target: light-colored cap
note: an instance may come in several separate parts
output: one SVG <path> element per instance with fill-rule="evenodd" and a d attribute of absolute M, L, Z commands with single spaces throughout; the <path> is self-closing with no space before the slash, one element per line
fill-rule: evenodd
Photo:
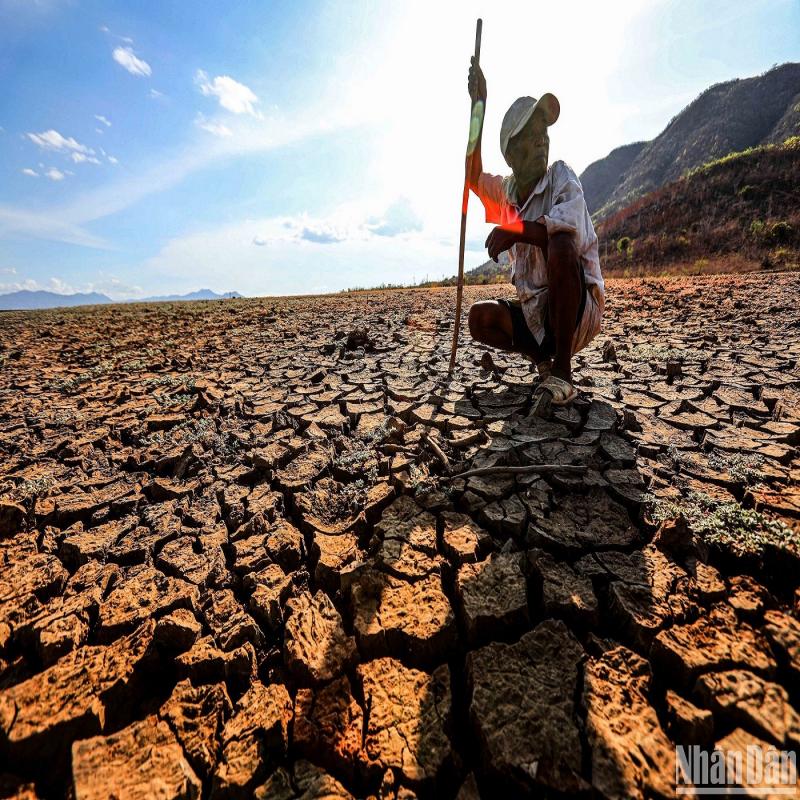
<path fill-rule="evenodd" d="M 545 93 L 541 98 L 537 99 L 529 96 L 521 97 L 514 101 L 504 116 L 501 128 L 500 139 L 501 152 L 505 158 L 508 141 L 515 135 L 521 131 L 536 110 L 541 108 L 544 114 L 546 123 L 549 127 L 557 121 L 560 111 L 560 105 L 558 99 L 552 93 Z"/>

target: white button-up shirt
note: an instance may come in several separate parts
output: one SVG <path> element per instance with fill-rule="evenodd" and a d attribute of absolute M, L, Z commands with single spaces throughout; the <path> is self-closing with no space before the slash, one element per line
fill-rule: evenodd
<path fill-rule="evenodd" d="M 518 221 L 538 221 L 546 226 L 549 237 L 558 232 L 567 232 L 573 235 L 585 275 L 587 287 L 592 293 L 601 313 L 604 305 L 604 285 L 598 257 L 598 240 L 587 208 L 579 178 L 565 162 L 560 160 L 552 163 L 521 206 L 516 204 L 516 183 L 513 175 L 505 177 L 482 172 L 478 180 L 477 193 L 485 208 L 487 222 L 502 225 Z M 508 250 L 512 268 L 511 279 L 516 289 L 526 321 L 537 341 L 540 345 L 544 338 L 543 320 L 547 302 L 548 284 L 546 261 L 541 248 L 525 243 L 516 243 Z"/>

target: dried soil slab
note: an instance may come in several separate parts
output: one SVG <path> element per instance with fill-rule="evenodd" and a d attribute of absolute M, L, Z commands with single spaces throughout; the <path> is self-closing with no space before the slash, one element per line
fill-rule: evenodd
<path fill-rule="evenodd" d="M 562 498 L 557 507 L 548 517 L 540 518 L 529 527 L 528 535 L 534 545 L 577 556 L 589 550 L 630 547 L 639 540 L 639 533 L 632 524 L 625 507 L 613 500 L 604 492 L 592 492 L 584 496 L 571 495 Z"/>
<path fill-rule="evenodd" d="M 156 797 L 165 800 L 195 800 L 200 797 L 202 789 L 200 781 L 185 757 L 182 749 L 169 725 L 153 716 L 133 724 L 115 734 L 77 741 L 72 746 L 73 786 L 76 798 L 83 800 L 106 800 L 113 797 L 147 800 Z"/>
<path fill-rule="evenodd" d="M 617 423 L 617 415 L 615 409 L 609 403 L 599 400 L 592 400 L 590 406 L 586 422 L 584 426 L 584 430 L 589 431 L 594 431 L 611 432 L 615 430 Z"/>
<path fill-rule="evenodd" d="M 491 548 L 491 536 L 467 515 L 454 512 L 444 511 L 441 515 L 444 523 L 443 540 L 443 549 L 445 554 L 454 566 L 479 561 Z"/>
<path fill-rule="evenodd" d="M 800 623 L 794 618 L 777 610 L 769 610 L 764 615 L 765 626 L 764 631 L 774 650 L 782 659 L 796 680 L 800 678 Z"/>
<path fill-rule="evenodd" d="M 686 685 L 701 672 L 740 667 L 769 675 L 774 672 L 776 665 L 764 636 L 744 623 L 738 622 L 732 607 L 721 604 L 711 609 L 710 613 L 687 625 L 678 625 L 659 633 L 654 640 L 651 653 L 654 663 Z"/>
<path fill-rule="evenodd" d="M 239 683 L 248 683 L 256 671 L 256 652 L 249 642 L 229 652 L 219 649 L 210 635 L 200 639 L 187 651 L 178 656 L 175 661 L 179 675 L 189 677 L 194 684 L 213 683 L 229 680 Z"/>
<path fill-rule="evenodd" d="M 46 670 L 0 693 L 0 731 L 9 748 L 10 757 L 23 763 L 41 763 L 41 758 L 63 756 L 73 739 L 99 733 L 104 727 L 108 711 L 130 701 L 135 694 L 134 679 L 144 661 L 152 640 L 154 624 L 150 619 L 137 630 L 107 646 L 85 646 L 71 652 Z"/>
<path fill-rule="evenodd" d="M 186 609 L 178 609 L 158 619 L 154 636 L 157 645 L 172 653 L 182 653 L 191 648 L 197 640 L 202 630 L 202 626 L 193 613 Z"/>
<path fill-rule="evenodd" d="M 194 687 L 188 679 L 178 683 L 166 703 L 160 709 L 159 716 L 168 723 L 179 741 L 188 760 L 197 774 L 204 778 L 208 777 L 215 768 L 221 735 L 225 722 L 231 715 L 233 709 L 224 683 Z"/>
<path fill-rule="evenodd" d="M 306 685 L 328 681 L 344 672 L 356 659 L 355 640 L 344 632 L 341 616 L 325 593 L 318 590 L 315 595 L 305 592 L 287 602 L 288 617 L 285 624 L 284 649 L 284 659 L 288 668 L 300 683 Z"/>
<path fill-rule="evenodd" d="M 0 537 L 5 537 L 13 535 L 22 529 L 26 513 L 24 507 L 18 503 L 8 498 L 2 498 L 0 501 Z"/>
<path fill-rule="evenodd" d="M 276 479 L 280 487 L 285 491 L 294 492 L 304 488 L 317 479 L 328 466 L 330 462 L 330 452 L 326 447 L 315 446 L 291 461 L 276 473 Z"/>
<path fill-rule="evenodd" d="M 714 748 L 722 751 L 734 758 L 740 758 L 742 763 L 745 767 L 741 786 L 743 790 L 740 794 L 750 797 L 766 798 L 768 800 L 781 800 L 781 798 L 796 796 L 800 791 L 800 780 L 794 784 L 788 785 L 786 780 L 778 779 L 777 783 L 759 781 L 755 783 L 749 783 L 746 769 L 748 753 L 755 750 L 761 753 L 768 753 L 771 745 L 762 739 L 741 728 L 737 728 L 726 736 L 715 743 Z"/>
<path fill-rule="evenodd" d="M 648 544 L 643 550 L 627 554 L 612 551 L 595 554 L 597 561 L 617 579 L 612 581 L 608 589 L 609 605 L 612 616 L 629 638 L 645 651 L 649 648 L 653 638 L 667 621 L 683 621 L 691 615 L 695 608 L 688 594 L 690 579 L 685 570 L 654 546 Z"/>
<path fill-rule="evenodd" d="M 586 711 L 586 733 L 591 750 L 591 771 L 593 788 L 602 796 L 638 800 L 655 796 L 665 798 L 673 797 L 675 749 L 662 729 L 655 711 L 649 703 L 651 672 L 648 663 L 638 655 L 624 647 L 616 647 L 587 663 L 584 675 L 583 704 Z"/>
<path fill-rule="evenodd" d="M 311 555 L 314 565 L 314 576 L 316 583 L 335 593 L 341 586 L 340 572 L 348 565 L 358 561 L 360 557 L 357 537 L 353 534 L 328 535 L 321 533 L 314 533 Z"/>
<path fill-rule="evenodd" d="M 303 528 L 308 533 L 320 532 L 329 535 L 335 535 L 351 531 L 356 532 L 362 528 L 366 518 L 374 519 L 393 496 L 394 490 L 388 483 L 382 482 L 353 493 L 352 484 L 345 484 L 323 477 L 315 486 L 295 496 L 294 503 Z"/>
<path fill-rule="evenodd" d="M 383 770 L 392 768 L 414 787 L 432 783 L 454 756 L 447 733 L 451 712 L 450 673 L 446 665 L 440 666 L 431 674 L 407 667 L 393 657 L 377 659 L 358 666 L 357 673 L 369 714 L 365 731 L 364 748 L 371 763 Z"/>
<path fill-rule="evenodd" d="M 513 786 L 517 792 L 531 793 L 543 786 L 574 794 L 586 787 L 581 777 L 581 746 L 574 708 L 574 699 L 583 649 L 564 623 L 556 620 L 547 620 L 512 644 L 492 643 L 467 655 L 466 665 L 470 699 L 470 717 L 485 768 L 505 785 Z"/>
<path fill-rule="evenodd" d="M 233 650 L 248 641 L 257 649 L 263 645 L 264 639 L 263 633 L 255 621 L 245 610 L 230 589 L 225 589 L 209 592 L 204 598 L 200 607 L 204 618 L 220 648 L 225 651 Z"/>
<path fill-rule="evenodd" d="M 55 597 L 42 611 L 21 623 L 15 630 L 15 640 L 34 645 L 44 666 L 49 666 L 66 653 L 84 643 L 87 639 L 91 624 L 102 597 L 102 592 L 99 587 L 93 587 L 79 594 Z"/>
<path fill-rule="evenodd" d="M 4 616 L 3 612 L 21 604 L 28 597 L 34 594 L 41 599 L 61 593 L 70 575 L 57 557 L 47 553 L 33 553 L 8 564 L 5 554 L 0 554 L 0 566 L 2 566 L 3 580 L 0 586 L 0 617 Z"/>
<path fill-rule="evenodd" d="M 55 508 L 53 514 L 54 521 L 61 526 L 68 525 L 78 520 L 87 520 L 96 512 L 114 501 L 118 501 L 134 492 L 135 487 L 124 481 L 118 481 L 90 492 L 76 492 L 55 497 Z"/>
<path fill-rule="evenodd" d="M 709 710 L 699 708 L 669 688 L 666 693 L 667 714 L 669 721 L 669 731 L 675 741 L 684 745 L 695 745 L 708 746 L 713 740 L 713 715 Z"/>
<path fill-rule="evenodd" d="M 263 785 L 255 789 L 253 796 L 255 800 L 355 800 L 354 796 L 348 792 L 342 784 L 319 767 L 303 758 L 293 764 L 293 777 L 282 767 L 276 770 Z M 406 800 L 412 800 L 411 795 Z"/>
<path fill-rule="evenodd" d="M 598 602 L 593 589 L 591 580 L 576 573 L 568 563 L 558 560 L 544 550 L 533 550 L 528 552 L 528 565 L 541 592 L 541 602 L 546 614 L 566 619 L 570 622 L 587 625 L 596 621 L 598 613 Z"/>
<path fill-rule="evenodd" d="M 112 591 L 100 607 L 98 625 L 98 636 L 103 641 L 110 641 L 140 624 L 148 618 L 161 616 L 178 608 L 194 609 L 199 601 L 199 593 L 197 588 L 189 582 L 167 576 L 151 566 L 144 565 L 130 569 L 122 580 Z"/>
<path fill-rule="evenodd" d="M 724 672 L 703 675 L 698 678 L 695 691 L 703 704 L 733 724 L 745 727 L 783 747 L 794 748 L 800 746 L 800 714 L 792 707 L 786 689 L 745 670 L 732 670 Z"/>
<path fill-rule="evenodd" d="M 384 511 L 380 521 L 375 526 L 375 535 L 372 546 L 376 548 L 376 561 L 383 569 L 399 578 L 418 579 L 437 571 L 440 567 L 436 549 L 436 519 L 429 513 L 421 509 L 410 497 L 404 495 L 399 497 Z"/>
<path fill-rule="evenodd" d="M 293 745 L 299 753 L 326 765 L 352 779 L 360 764 L 365 765 L 367 761 L 362 742 L 364 720 L 362 709 L 354 697 L 347 676 L 343 676 L 318 689 L 300 688 L 297 693 L 294 706 Z"/>
<path fill-rule="evenodd" d="M 121 536 L 137 527 L 139 521 L 137 516 L 129 515 L 123 519 L 114 521 L 86 530 L 79 526 L 77 530 L 68 530 L 60 545 L 59 553 L 64 563 L 74 569 L 92 560 L 105 561 L 108 552 Z"/>
<path fill-rule="evenodd" d="M 447 598 L 442 589 L 441 578 L 435 574 L 412 583 L 379 572 L 364 571 L 351 587 L 351 600 L 353 611 L 353 626 L 360 650 L 365 657 L 387 655 L 402 656 L 417 664 L 433 664 L 445 660 L 455 645 L 457 633 L 454 614 Z"/>
<path fill-rule="evenodd" d="M 496 554 L 484 561 L 473 564 L 465 564 L 459 569 L 456 579 L 456 595 L 458 603 L 458 611 L 465 627 L 468 639 L 472 643 L 490 638 L 499 631 L 508 631 L 523 628 L 529 621 L 526 581 L 521 566 L 521 557 L 519 553 Z"/>
<path fill-rule="evenodd" d="M 285 603 L 290 595 L 292 587 L 292 578 L 284 573 L 283 569 L 278 564 L 268 564 L 258 572 L 245 576 L 243 583 L 246 590 L 251 592 L 249 603 L 250 610 L 255 618 L 267 628 L 273 631 L 278 631 L 283 622 L 284 610 Z"/>
<path fill-rule="evenodd" d="M 235 714 L 226 724 L 223 731 L 221 758 L 214 775 L 211 798 L 249 798 L 270 764 L 286 757 L 288 743 L 288 726 L 292 716 L 292 702 L 284 686 L 280 684 L 264 685 L 256 680 L 240 700 Z"/>
<path fill-rule="evenodd" d="M 225 558 L 220 547 L 211 545 L 205 547 L 202 541 L 190 536 L 183 536 L 166 543 L 155 558 L 155 565 L 166 573 L 187 581 L 197 586 L 216 585 L 223 581 L 227 573 Z"/>

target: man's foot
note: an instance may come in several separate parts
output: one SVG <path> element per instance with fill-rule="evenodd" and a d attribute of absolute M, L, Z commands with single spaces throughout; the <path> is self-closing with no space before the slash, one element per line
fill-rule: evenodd
<path fill-rule="evenodd" d="M 534 391 L 534 396 L 546 390 L 552 395 L 551 404 L 557 406 L 568 406 L 577 396 L 577 391 L 571 383 L 552 374 L 538 386 Z"/>
<path fill-rule="evenodd" d="M 543 381 L 550 377 L 551 373 L 552 375 L 553 362 L 550 358 L 537 363 L 537 369 L 540 377 Z"/>

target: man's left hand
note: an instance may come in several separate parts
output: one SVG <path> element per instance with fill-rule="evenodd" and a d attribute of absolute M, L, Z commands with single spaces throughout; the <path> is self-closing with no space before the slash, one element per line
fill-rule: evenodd
<path fill-rule="evenodd" d="M 509 249 L 512 245 L 520 240 L 520 232 L 499 226 L 492 230 L 487 239 L 485 245 L 492 260 L 498 263 L 498 258 L 501 253 Z"/>

